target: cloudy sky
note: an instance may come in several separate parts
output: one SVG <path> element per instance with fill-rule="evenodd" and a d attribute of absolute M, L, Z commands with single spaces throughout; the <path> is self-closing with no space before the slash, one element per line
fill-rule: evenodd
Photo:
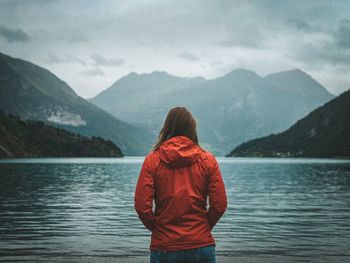
<path fill-rule="evenodd" d="M 254 1 L 176 0 L 171 1 L 135 0 L 126 1 L 98 0 L 83 1 L 61 0 L 0 0 L 0 52 L 28 60 L 47 68 L 64 80 L 82 97 L 88 98 L 107 88 L 118 79 L 132 71 L 140 73 L 158 70 L 179 76 L 202 76 L 209 79 L 217 77 L 237 68 L 246 68 L 254 71 L 263 76 L 270 73 L 295 68 L 300 68 L 312 76 L 334 94 L 338 94 L 350 88 L 350 1 L 294 0 L 287 1 L 259 0 Z"/>

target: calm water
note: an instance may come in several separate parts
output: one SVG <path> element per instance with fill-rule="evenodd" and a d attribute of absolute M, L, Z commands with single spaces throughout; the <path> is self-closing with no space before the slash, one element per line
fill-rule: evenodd
<path fill-rule="evenodd" d="M 150 234 L 139 221 L 133 208 L 133 192 L 143 158 L 130 158 L 119 159 L 32 159 L 0 161 L 0 261 L 7 262 L 148 262 Z M 350 162 L 338 160 L 296 159 L 242 159 L 218 158 L 228 193 L 228 210 L 213 231 L 217 246 L 218 262 L 350 262 Z"/>

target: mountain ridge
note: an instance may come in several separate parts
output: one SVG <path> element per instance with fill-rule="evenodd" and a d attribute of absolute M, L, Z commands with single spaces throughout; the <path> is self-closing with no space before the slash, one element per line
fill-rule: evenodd
<path fill-rule="evenodd" d="M 88 136 L 99 136 L 111 140 L 121 148 L 124 154 L 131 155 L 143 155 L 147 153 L 151 147 L 148 143 L 150 140 L 150 133 L 146 130 L 118 119 L 102 109 L 78 96 L 66 83 L 49 71 L 32 63 L 10 57 L 1 53 L 0 60 L 0 107 L 4 112 L 20 116 L 22 118 L 43 121 L 52 125 L 60 127 L 70 131 Z"/>
<path fill-rule="evenodd" d="M 276 157 L 350 157 L 350 126 L 349 122 L 350 112 L 350 89 L 337 97 L 311 112 L 306 116 L 298 121 L 288 129 L 278 134 L 273 134 L 246 142 L 233 149 L 227 156 L 251 156 Z"/>
<path fill-rule="evenodd" d="M 202 144 L 217 155 L 225 155 L 235 146 L 245 141 L 271 133 L 284 130 L 312 110 L 335 97 L 326 91 L 324 87 L 301 70 L 284 71 L 262 77 L 250 70 L 239 68 L 217 78 L 195 82 L 185 82 L 184 78 L 178 77 L 178 83 L 169 86 L 166 82 L 154 83 L 144 79 L 142 75 L 134 75 L 136 81 L 128 83 L 128 86 L 123 86 L 122 82 L 118 82 L 117 90 L 113 85 L 98 95 L 89 100 L 122 120 L 145 127 L 152 131 L 154 138 L 160 130 L 167 113 L 174 106 L 185 106 L 192 112 L 197 121 L 199 139 Z"/>
<path fill-rule="evenodd" d="M 29 120 L 25 121 L 16 116 L 10 115 L 6 115 L 0 112 L 0 158 L 47 157 L 123 157 L 121 150 L 114 144 L 110 141 L 97 137 L 90 138 L 77 134 L 72 133 L 63 129 L 47 125 L 43 122 Z"/>

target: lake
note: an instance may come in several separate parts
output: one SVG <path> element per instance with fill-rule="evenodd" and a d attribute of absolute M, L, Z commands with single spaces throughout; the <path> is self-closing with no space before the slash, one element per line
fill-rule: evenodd
<path fill-rule="evenodd" d="M 126 157 L 122 159 L 94 158 L 50 159 L 24 159 L 0 160 L 0 261 L 12 262 L 149 262 L 150 232 L 143 227 L 133 208 L 134 189 L 143 160 L 141 157 Z M 217 158 L 226 186 L 228 198 L 228 209 L 213 231 L 216 242 L 217 262 L 350 262 L 350 161 L 329 159 L 266 159 L 244 158 Z"/>

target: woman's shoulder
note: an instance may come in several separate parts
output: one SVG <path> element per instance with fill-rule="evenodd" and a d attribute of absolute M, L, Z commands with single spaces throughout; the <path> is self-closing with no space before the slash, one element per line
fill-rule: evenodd
<path fill-rule="evenodd" d="M 148 157 L 149 158 L 153 158 L 159 155 L 159 150 L 157 149 L 158 150 L 151 149 L 146 155 L 146 159 Z"/>
<path fill-rule="evenodd" d="M 216 158 L 214 154 L 211 152 L 207 150 L 204 150 L 201 155 L 201 159 L 205 161 L 206 162 L 211 162 L 209 163 L 216 162 Z"/>
<path fill-rule="evenodd" d="M 146 154 L 145 159 L 144 161 L 147 162 L 151 162 L 149 163 L 155 164 L 160 161 L 159 154 L 158 150 L 153 150 L 153 149 L 151 150 Z"/>

